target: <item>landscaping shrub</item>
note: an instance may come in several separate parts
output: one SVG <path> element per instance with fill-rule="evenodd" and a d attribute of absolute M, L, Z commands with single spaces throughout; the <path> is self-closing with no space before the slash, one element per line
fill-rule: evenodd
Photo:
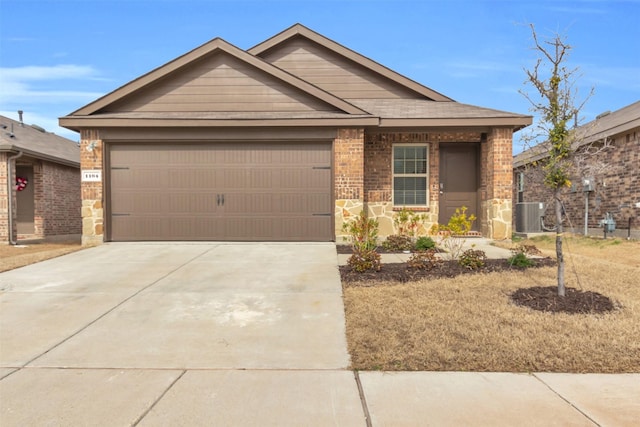
<path fill-rule="evenodd" d="M 370 250 L 354 250 L 354 253 L 348 258 L 347 263 L 351 268 L 357 272 L 362 273 L 369 270 L 379 271 L 381 268 L 381 257 L 379 253 L 374 249 Z"/>
<path fill-rule="evenodd" d="M 466 240 L 464 237 L 471 230 L 473 222 L 476 218 L 475 215 L 466 216 L 467 206 L 462 206 L 461 208 L 457 208 L 454 215 L 449 219 L 448 225 L 438 224 L 434 224 L 430 230 L 431 234 L 438 236 L 440 245 L 446 249 L 450 260 L 458 260 L 462 252 L 463 247 Z"/>
<path fill-rule="evenodd" d="M 412 238 L 408 236 L 404 235 L 391 235 L 386 238 L 386 240 L 382 243 L 382 247 L 390 251 L 404 251 L 413 249 L 414 245 Z"/>
<path fill-rule="evenodd" d="M 425 236 L 418 238 L 415 245 L 415 249 L 418 251 L 423 251 L 431 249 L 435 249 L 436 245 L 435 241 L 430 237 L 426 236 Z"/>
<path fill-rule="evenodd" d="M 458 261 L 460 265 L 461 265 L 472 270 L 476 270 L 480 269 L 484 267 L 487 258 L 485 252 L 481 250 L 468 249 L 462 253 Z"/>
<path fill-rule="evenodd" d="M 507 260 L 513 267 L 522 268 L 527 268 L 535 265 L 534 261 L 529 258 L 523 250 L 516 248 L 511 251 L 515 254 Z"/>
<path fill-rule="evenodd" d="M 370 218 L 366 215 L 365 211 L 361 211 L 359 215 L 352 219 L 345 222 L 342 227 L 343 231 L 348 233 L 349 236 L 344 239 L 349 240 L 352 246 L 354 252 L 365 252 L 371 250 L 375 250 L 377 246 L 378 230 L 379 225 L 377 220 Z"/>
<path fill-rule="evenodd" d="M 409 268 L 413 268 L 431 270 L 437 267 L 442 261 L 436 254 L 437 253 L 435 249 L 427 249 L 429 250 L 415 252 L 407 261 L 407 265 Z"/>
<path fill-rule="evenodd" d="M 368 218 L 365 212 L 361 211 L 359 215 L 353 219 L 344 223 L 342 229 L 349 234 L 348 238 L 352 246 L 353 253 L 346 262 L 357 272 L 364 272 L 368 270 L 372 270 L 379 271 L 381 267 L 381 260 L 380 256 L 376 251 L 377 247 L 378 227 L 378 221 L 372 218 Z"/>
<path fill-rule="evenodd" d="M 393 220 L 399 235 L 404 236 L 414 237 L 416 236 L 427 217 L 425 214 L 419 214 L 407 208 L 403 207 L 400 211 L 396 212 Z"/>

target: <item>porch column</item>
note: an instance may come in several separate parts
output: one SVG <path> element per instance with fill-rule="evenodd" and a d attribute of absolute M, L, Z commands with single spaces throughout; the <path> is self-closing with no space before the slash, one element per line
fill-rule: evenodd
<path fill-rule="evenodd" d="M 482 224 L 482 232 L 484 236 L 494 239 L 504 239 L 511 238 L 512 232 L 512 201 L 513 189 L 512 150 L 512 140 L 513 130 L 509 128 L 494 128 L 487 134 L 487 142 L 483 146 L 482 158 L 487 160 L 482 164 L 486 168 L 483 174 L 486 182 L 486 197 L 481 201 L 486 220 Z"/>
<path fill-rule="evenodd" d="M 335 234 L 337 243 L 342 243 L 345 235 L 342 230 L 343 222 L 349 218 L 360 214 L 364 206 L 364 129 L 338 129 L 337 137 L 334 141 L 334 180 L 335 202 Z"/>
<path fill-rule="evenodd" d="M 97 130 L 81 130 L 80 151 L 81 171 L 90 170 L 102 170 L 102 181 L 98 182 L 81 182 L 82 206 L 81 214 L 82 216 L 82 245 L 89 245 L 101 244 L 104 240 L 103 183 L 106 174 L 103 170 L 103 143 Z"/>

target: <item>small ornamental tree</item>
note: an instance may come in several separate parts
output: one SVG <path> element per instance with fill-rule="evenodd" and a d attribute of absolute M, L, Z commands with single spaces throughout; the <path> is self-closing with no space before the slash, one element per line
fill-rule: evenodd
<path fill-rule="evenodd" d="M 571 186 L 570 178 L 574 172 L 577 134 L 571 125 L 577 121 L 577 117 L 591 93 L 581 102 L 577 102 L 576 74 L 578 69 L 568 69 L 566 63 L 571 47 L 564 38 L 557 34 L 541 42 L 538 38 L 534 26 L 530 25 L 534 42 L 533 48 L 539 57 L 531 70 L 525 69 L 527 77 L 526 84 L 534 87 L 535 97 L 523 91 L 520 91 L 531 104 L 531 111 L 540 116 L 537 126 L 538 134 L 529 137 L 531 141 L 540 136 L 545 138 L 547 153 L 543 167 L 545 185 L 550 188 L 553 194 L 556 229 L 557 280 L 559 296 L 565 296 L 565 281 L 564 274 L 565 266 L 562 243 L 563 235 L 563 218 L 562 195 L 563 190 Z"/>

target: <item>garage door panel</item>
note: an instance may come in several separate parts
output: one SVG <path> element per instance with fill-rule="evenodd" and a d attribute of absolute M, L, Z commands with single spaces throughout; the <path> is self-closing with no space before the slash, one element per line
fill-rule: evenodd
<path fill-rule="evenodd" d="M 149 144 L 115 145 L 110 148 L 111 177 L 110 196 L 111 222 L 110 240 L 332 240 L 332 200 L 331 145 L 327 143 L 212 143 L 208 144 Z"/>

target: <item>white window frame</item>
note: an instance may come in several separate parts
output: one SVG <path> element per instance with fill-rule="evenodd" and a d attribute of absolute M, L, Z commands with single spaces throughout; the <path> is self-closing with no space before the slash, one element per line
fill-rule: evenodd
<path fill-rule="evenodd" d="M 430 173 L 429 164 L 429 143 L 396 143 L 392 144 L 391 157 L 392 174 L 391 179 L 391 184 L 392 202 L 394 207 L 422 208 L 429 208 L 429 171 Z M 395 172 L 395 160 L 394 155 L 396 147 L 424 147 L 426 154 L 426 169 L 425 173 L 415 174 L 403 174 Z M 426 182 L 425 185 L 425 205 L 414 205 L 396 204 L 395 187 L 394 183 L 396 177 L 406 178 L 413 177 L 424 177 Z"/>

